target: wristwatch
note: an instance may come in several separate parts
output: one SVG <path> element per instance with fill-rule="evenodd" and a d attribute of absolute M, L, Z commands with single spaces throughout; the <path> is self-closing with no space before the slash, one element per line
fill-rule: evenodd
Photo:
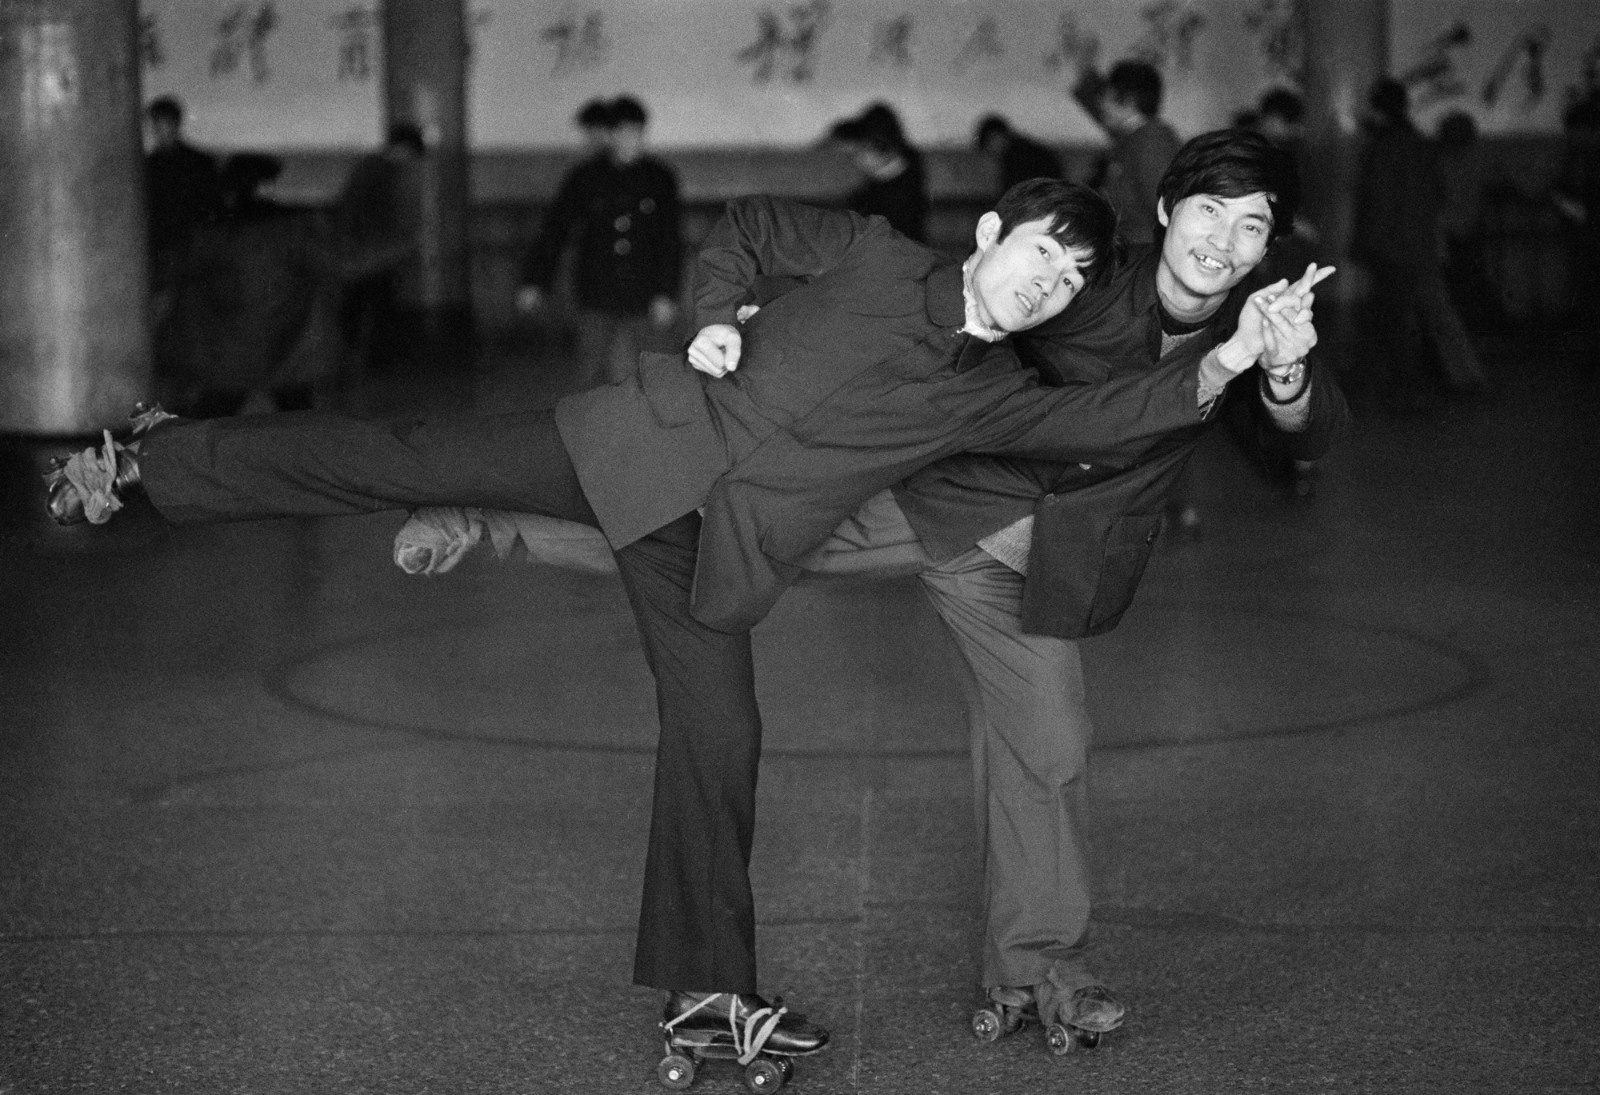
<path fill-rule="evenodd" d="M 1303 358 L 1289 364 L 1281 375 L 1267 370 L 1267 376 L 1273 383 L 1287 387 L 1298 386 L 1304 378 L 1305 370 L 1305 360 Z"/>
<path fill-rule="evenodd" d="M 1262 396 L 1271 403 L 1286 404 L 1292 403 L 1299 399 L 1302 391 L 1301 385 L 1304 380 L 1306 364 L 1303 358 L 1289 364 L 1281 376 L 1269 371 L 1263 366 L 1262 370 L 1268 383 L 1262 384 Z M 1279 397 L 1279 392 L 1283 393 L 1283 398 Z"/>

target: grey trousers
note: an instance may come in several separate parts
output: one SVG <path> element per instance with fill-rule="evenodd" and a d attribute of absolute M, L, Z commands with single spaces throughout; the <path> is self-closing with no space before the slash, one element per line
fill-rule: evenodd
<path fill-rule="evenodd" d="M 1099 980 L 1085 966 L 1090 908 L 1084 827 L 1088 746 L 1092 735 L 1078 647 L 1074 641 L 1023 633 L 1020 623 L 1024 577 L 976 547 L 943 563 L 930 561 L 889 492 L 870 500 L 806 561 L 806 569 L 825 574 L 916 574 L 955 645 L 954 667 L 968 713 L 977 828 L 984 859 L 982 976 L 985 987 L 1037 985 L 1049 975 L 1067 992 Z"/>
<path fill-rule="evenodd" d="M 921 573 L 923 587 L 955 644 L 957 669 L 969 720 L 977 828 L 984 857 L 982 976 L 985 987 L 1037 985 L 1053 973 L 1058 986 L 1071 990 L 1096 981 L 1085 966 L 1090 910 L 1089 878 L 1084 833 L 1088 749 L 1092 728 L 1086 708 L 1081 660 L 1074 641 L 1023 633 L 1019 624 L 1024 577 L 976 548 Z"/>

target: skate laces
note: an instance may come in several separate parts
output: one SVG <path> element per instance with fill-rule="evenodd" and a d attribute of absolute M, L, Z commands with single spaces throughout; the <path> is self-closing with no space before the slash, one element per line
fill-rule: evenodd
<path fill-rule="evenodd" d="M 139 403 L 130 417 L 131 429 L 131 437 L 136 438 L 148 432 L 155 426 L 165 421 L 174 419 L 178 416 L 164 410 L 159 403 Z"/>
<path fill-rule="evenodd" d="M 71 485 L 82 501 L 84 517 L 89 523 L 97 525 L 106 523 L 115 512 L 124 507 L 114 490 L 118 473 L 118 446 L 112 439 L 109 429 L 103 432 L 103 448 L 99 451 L 91 447 L 69 456 L 64 463 L 46 475 L 46 483 L 52 487 L 63 478 Z"/>
<path fill-rule="evenodd" d="M 664 1023 L 664 1028 L 669 1032 L 680 1023 L 725 995 L 732 995 L 733 1003 L 729 1010 L 729 1029 L 734 1041 L 734 1049 L 739 1053 L 738 1064 L 747 1065 L 756 1058 L 788 1010 L 786 1007 L 763 1007 L 752 1012 L 741 1029 L 736 1015 L 738 1002 L 737 994 L 710 994 L 678 1016 Z"/>

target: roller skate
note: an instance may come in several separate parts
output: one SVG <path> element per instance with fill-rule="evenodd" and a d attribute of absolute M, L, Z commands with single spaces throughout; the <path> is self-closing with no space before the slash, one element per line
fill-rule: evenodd
<path fill-rule="evenodd" d="M 974 1035 L 982 1042 L 993 1042 L 1028 1025 L 1038 1024 L 1044 1027 L 1047 1046 L 1054 1055 L 1065 1055 L 1079 1048 L 1093 1049 L 1098 1046 L 1101 1035 L 1122 1025 L 1125 1009 L 1103 985 L 1093 984 L 1068 991 L 1049 979 L 1035 987 L 997 987 L 989 989 L 989 1002 L 974 1013 L 971 1023 Z"/>
<path fill-rule="evenodd" d="M 48 512 L 58 525 L 73 525 L 87 522 L 98 525 L 106 523 L 124 504 L 125 499 L 140 482 L 138 461 L 139 439 L 157 424 L 175 417 L 155 405 L 139 404 L 130 418 L 131 427 L 120 439 L 103 430 L 103 442 L 99 450 L 93 447 L 54 460 L 45 476 Z"/>
<path fill-rule="evenodd" d="M 808 1023 L 803 1016 L 784 1008 L 780 997 L 769 1004 L 757 995 L 680 993 L 670 993 L 660 1026 L 665 1040 L 665 1056 L 656 1069 L 660 1084 L 671 1090 L 686 1090 L 693 1082 L 698 1065 L 706 1059 L 729 1059 L 744 1067 L 744 1082 L 750 1092 L 763 1093 L 778 1091 L 793 1075 L 793 1058 L 818 1052 L 829 1042 L 829 1031 Z"/>

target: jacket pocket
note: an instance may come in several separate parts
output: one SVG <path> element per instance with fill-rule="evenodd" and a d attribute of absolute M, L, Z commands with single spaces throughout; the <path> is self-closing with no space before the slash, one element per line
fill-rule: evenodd
<path fill-rule="evenodd" d="M 1163 522 L 1160 514 L 1107 514 L 1081 497 L 1047 495 L 1036 511 L 1033 546 L 1023 601 L 1024 629 L 1063 638 L 1080 638 L 1104 633 L 1114 628 L 1130 605 Z"/>
<path fill-rule="evenodd" d="M 1158 515 L 1130 515 L 1114 520 L 1109 528 L 1085 631 L 1086 635 L 1100 634 L 1113 628 L 1130 605 L 1144 572 L 1162 524 L 1162 516 Z"/>
<path fill-rule="evenodd" d="M 641 353 L 637 374 L 639 383 L 653 417 L 659 425 L 669 428 L 681 426 L 706 417 L 705 399 L 701 375 L 690 366 L 683 354 Z"/>

